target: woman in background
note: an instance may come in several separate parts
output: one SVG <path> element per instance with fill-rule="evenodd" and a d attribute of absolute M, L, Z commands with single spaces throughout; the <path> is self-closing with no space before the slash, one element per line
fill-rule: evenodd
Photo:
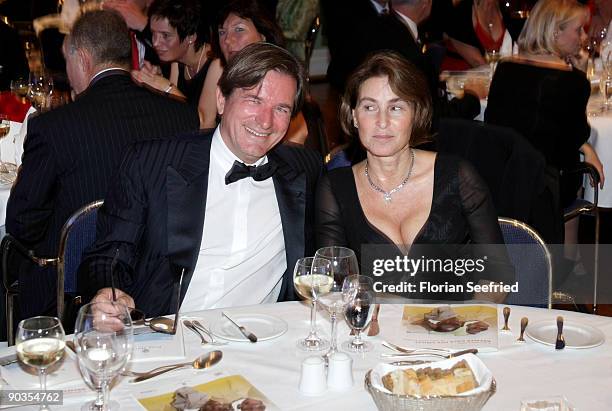
<path fill-rule="evenodd" d="M 185 99 L 189 103 L 198 107 L 201 128 L 216 128 L 216 85 L 222 71 L 221 63 L 212 51 L 210 28 L 204 23 L 199 0 L 154 0 L 149 9 L 150 26 L 153 38 L 153 46 L 161 62 L 172 63 L 169 79 L 162 76 L 159 68 L 146 62 L 143 68 L 132 73 L 134 80 L 168 94 Z"/>
<path fill-rule="evenodd" d="M 585 7 L 573 0 L 540 0 L 534 7 L 518 39 L 519 56 L 499 63 L 491 85 L 485 117 L 486 122 L 513 128 L 529 140 L 545 157 L 548 164 L 560 169 L 566 169 L 580 161 L 580 153 L 584 153 L 585 161 L 595 166 L 601 175 L 601 187 L 604 182 L 603 167 L 595 151 L 587 141 L 590 135 L 590 128 L 586 115 L 586 107 L 590 94 L 590 85 L 584 72 L 575 67 L 576 58 L 586 37 L 583 29 L 587 16 Z M 561 206 L 565 207 L 573 202 L 581 185 L 581 176 L 562 177 L 560 190 Z"/>

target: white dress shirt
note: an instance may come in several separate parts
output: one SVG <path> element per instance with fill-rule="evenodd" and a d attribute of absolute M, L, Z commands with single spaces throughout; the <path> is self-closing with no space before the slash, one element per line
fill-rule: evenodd
<path fill-rule="evenodd" d="M 410 31 L 415 41 L 415 42 L 419 43 L 418 32 L 418 28 L 417 24 L 408 17 L 405 15 L 397 11 L 394 12 L 397 13 L 397 14 L 408 28 Z"/>
<path fill-rule="evenodd" d="M 180 310 L 186 312 L 212 308 L 257 304 L 277 301 L 284 273 L 287 267 L 284 239 L 280 214 L 272 178 L 259 182 L 247 177 L 226 186 L 225 176 L 236 160 L 240 161 L 223 142 L 219 126 L 214 132 L 211 145 L 208 185 L 202 243 L 194 272 Z M 265 156 L 254 165 L 258 166 L 268 162 Z"/>

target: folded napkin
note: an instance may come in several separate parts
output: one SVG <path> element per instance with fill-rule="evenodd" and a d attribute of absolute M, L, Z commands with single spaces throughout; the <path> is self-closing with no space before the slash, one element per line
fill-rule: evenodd
<path fill-rule="evenodd" d="M 209 396 L 205 393 L 197 391 L 191 387 L 185 387 L 178 389 L 175 393 L 175 397 L 171 404 L 174 408 L 178 410 L 193 409 L 199 409 L 204 406 L 209 399 Z"/>
<path fill-rule="evenodd" d="M 17 122 L 23 122 L 30 107 L 29 103 L 23 101 L 9 91 L 0 92 L 0 114 L 4 114 L 8 116 L 9 120 Z"/>

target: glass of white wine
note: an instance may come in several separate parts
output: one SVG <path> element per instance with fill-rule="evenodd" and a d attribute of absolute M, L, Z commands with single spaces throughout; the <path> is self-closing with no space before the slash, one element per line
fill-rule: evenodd
<path fill-rule="evenodd" d="M 355 352 L 367 352 L 372 350 L 373 346 L 370 342 L 361 340 L 361 331 L 367 327 L 371 321 L 376 300 L 372 278 L 364 275 L 353 275 L 348 277 L 344 280 L 342 292 L 347 302 L 344 313 L 346 321 L 351 328 L 357 332 L 354 339 L 347 341 L 343 344 L 343 348 Z"/>
<path fill-rule="evenodd" d="M 310 333 L 306 338 L 298 340 L 298 348 L 305 351 L 319 351 L 329 348 L 329 342 L 323 339 L 317 334 L 316 321 L 317 302 L 319 297 L 330 292 L 333 282 L 332 273 L 329 260 L 323 259 L 318 259 L 315 263 L 315 258 L 311 257 L 299 258 L 295 265 L 294 274 L 294 285 L 296 290 L 300 296 L 311 301 L 310 326 Z"/>
<path fill-rule="evenodd" d="M 315 254 L 315 260 L 324 259 L 329 261 L 328 269 L 331 271 L 330 276 L 333 277 L 333 283 L 329 293 L 320 296 L 319 301 L 327 310 L 330 314 L 331 324 L 331 329 L 330 348 L 324 357 L 328 358 L 334 353 L 338 351 L 337 346 L 337 316 L 344 313 L 344 309 L 347 302 L 342 293 L 342 287 L 344 279 L 350 275 L 359 274 L 359 268 L 357 259 L 354 251 L 346 247 L 334 246 L 319 248 Z"/>
<path fill-rule="evenodd" d="M 40 381 L 40 390 L 46 391 L 46 383 L 47 369 L 61 359 L 64 355 L 65 343 L 64 339 L 65 335 L 62 325 L 59 319 L 54 317 L 39 316 L 22 320 L 18 325 L 16 340 L 16 349 L 18 358 L 23 364 L 37 368 Z M 42 403 L 39 410 L 49 410 L 48 406 Z"/>
<path fill-rule="evenodd" d="M 131 356 L 133 348 L 133 330 L 129 310 L 125 305 L 114 302 L 97 302 L 84 305 L 79 311 L 75 325 L 74 341 L 80 370 L 85 382 L 92 388 L 96 390 L 97 398 L 83 406 L 81 410 L 92 410 L 103 411 L 119 409 L 119 404 L 113 401 L 109 402 L 109 393 L 112 383 L 116 377 L 126 366 Z"/>
<path fill-rule="evenodd" d="M 497 48 L 490 48 L 485 51 L 485 61 L 489 64 L 490 68 L 490 78 L 492 81 L 497 64 L 501 57 L 500 50 Z"/>
<path fill-rule="evenodd" d="M 27 80 L 22 77 L 19 77 L 11 81 L 10 86 L 11 92 L 21 99 L 24 104 L 29 91 L 29 85 Z"/>

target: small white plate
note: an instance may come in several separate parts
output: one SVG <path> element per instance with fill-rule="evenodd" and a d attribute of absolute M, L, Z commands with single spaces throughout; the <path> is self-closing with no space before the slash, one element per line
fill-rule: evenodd
<path fill-rule="evenodd" d="M 601 345 L 605 339 L 603 332 L 596 328 L 589 325 L 577 323 L 565 320 L 563 328 L 563 334 L 566 344 L 565 348 L 572 348 L 579 349 L 592 348 Z M 526 331 L 526 335 L 535 341 L 546 345 L 555 346 L 557 331 L 557 326 L 555 321 L 540 321 L 533 324 L 529 324 Z"/>
<path fill-rule="evenodd" d="M 247 331 L 252 333 L 256 336 L 258 341 L 263 341 L 276 338 L 284 334 L 288 329 L 288 324 L 280 318 L 263 314 L 229 314 L 234 321 L 241 326 L 245 327 Z M 211 326 L 211 330 L 213 334 L 221 338 L 232 341 L 246 342 L 250 342 L 240 331 L 237 327 L 224 317 L 222 317 Z"/>

